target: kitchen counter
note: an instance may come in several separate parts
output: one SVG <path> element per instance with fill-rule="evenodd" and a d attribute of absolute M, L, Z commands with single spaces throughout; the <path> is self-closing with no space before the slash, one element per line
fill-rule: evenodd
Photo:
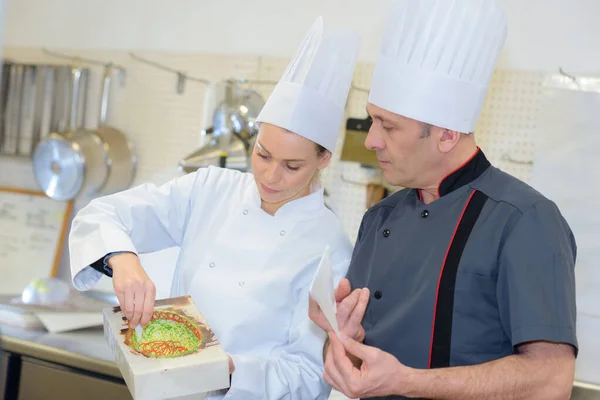
<path fill-rule="evenodd" d="M 65 333 L 54 334 L 43 332 L 31 331 L 4 326 L 0 326 L 0 351 L 21 355 L 26 359 L 33 359 L 62 366 L 76 370 L 89 372 L 97 377 L 103 377 L 113 382 L 122 380 L 121 374 L 114 361 L 113 355 L 104 338 L 102 327 L 81 330 Z M 575 382 L 571 400 L 600 400 L 600 387 L 579 382 Z M 347 399 L 335 391 L 332 394 L 331 399 Z"/>
<path fill-rule="evenodd" d="M 60 398 L 66 400 L 84 399 L 89 400 L 102 400 L 109 398 L 116 400 L 131 400 L 132 398 L 114 361 L 113 355 L 104 339 L 102 328 L 86 329 L 64 333 L 51 333 L 13 328 L 1 324 L 0 329 L 0 400 L 32 400 L 53 398 Z"/>
<path fill-rule="evenodd" d="M 114 361 L 114 357 L 103 336 L 103 331 L 102 327 L 81 330 L 65 333 L 54 334 L 36 331 L 32 331 L 4 326 L 0 326 L 0 350 L 23 355 L 38 359 L 117 378 L 122 379 L 120 372 Z"/>

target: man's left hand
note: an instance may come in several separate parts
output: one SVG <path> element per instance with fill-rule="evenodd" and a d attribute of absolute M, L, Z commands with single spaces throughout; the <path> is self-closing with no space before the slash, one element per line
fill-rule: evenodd
<path fill-rule="evenodd" d="M 405 382 L 409 382 L 413 370 L 403 365 L 392 355 L 374 347 L 364 345 L 346 336 L 342 336 L 343 343 L 332 331 L 329 335 L 331 353 L 332 357 L 327 357 L 324 378 L 332 387 L 351 398 L 363 398 L 396 395 L 404 393 Z M 348 357 L 346 352 L 362 360 L 361 368 L 356 368 Z"/>

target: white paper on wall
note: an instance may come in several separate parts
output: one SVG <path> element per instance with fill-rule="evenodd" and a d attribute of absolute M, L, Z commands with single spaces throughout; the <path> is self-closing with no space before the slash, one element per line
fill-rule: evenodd
<path fill-rule="evenodd" d="M 596 383 L 600 383 L 600 337 L 596 331 L 594 335 L 583 331 L 594 324 L 587 323 L 582 325 L 582 321 L 587 321 L 591 318 L 600 320 L 600 261 L 600 213 L 598 208 L 600 195 L 600 157 L 598 153 L 600 148 L 600 92 L 572 89 L 570 85 L 560 85 L 555 82 L 551 87 L 547 87 L 540 111 L 539 128 L 531 179 L 531 185 L 556 203 L 573 231 L 577 244 L 576 281 L 578 316 L 578 337 L 580 341 L 580 353 L 577 366 L 577 379 L 588 380 L 595 376 Z"/>

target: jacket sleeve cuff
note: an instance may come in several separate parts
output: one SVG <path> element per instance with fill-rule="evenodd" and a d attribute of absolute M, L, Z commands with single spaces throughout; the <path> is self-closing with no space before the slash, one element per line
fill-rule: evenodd
<path fill-rule="evenodd" d="M 131 242 L 130 238 L 123 232 L 118 230 L 113 230 L 108 233 L 96 233 L 85 239 L 74 242 L 70 242 L 71 264 L 71 270 L 73 278 L 73 284 L 76 289 L 81 291 L 91 289 L 103 275 L 108 275 L 108 271 L 104 268 L 109 257 L 117 253 L 124 252 L 130 252 L 137 254 L 135 248 Z"/>
<path fill-rule="evenodd" d="M 107 264 L 108 258 L 112 253 L 111 253 L 106 256 L 99 259 L 91 264 L 90 263 L 90 267 L 99 272 L 107 276 L 112 278 L 112 270 Z"/>
<path fill-rule="evenodd" d="M 231 385 L 224 399 L 233 398 L 242 398 L 246 400 L 262 399 L 267 396 L 266 389 L 263 385 L 266 365 L 258 358 L 251 357 L 240 355 L 230 355 L 236 368 L 231 376 Z"/>
<path fill-rule="evenodd" d="M 113 272 L 111 268 L 108 264 L 108 260 L 112 257 L 119 254 L 128 253 L 127 251 L 118 251 L 116 252 L 112 252 L 100 259 L 91 264 L 90 267 L 107 276 L 112 278 Z"/>

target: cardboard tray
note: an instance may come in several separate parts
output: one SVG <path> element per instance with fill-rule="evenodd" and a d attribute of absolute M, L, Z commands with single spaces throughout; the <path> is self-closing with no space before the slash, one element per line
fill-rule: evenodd
<path fill-rule="evenodd" d="M 144 328 L 140 343 L 136 338 L 135 329 L 129 329 L 126 319 L 119 306 L 103 309 L 104 335 L 114 355 L 118 367 L 132 395 L 135 400 L 173 399 L 193 395 L 197 395 L 228 388 L 230 383 L 228 357 L 202 315 L 189 296 L 185 296 L 156 301 L 152 322 Z"/>

